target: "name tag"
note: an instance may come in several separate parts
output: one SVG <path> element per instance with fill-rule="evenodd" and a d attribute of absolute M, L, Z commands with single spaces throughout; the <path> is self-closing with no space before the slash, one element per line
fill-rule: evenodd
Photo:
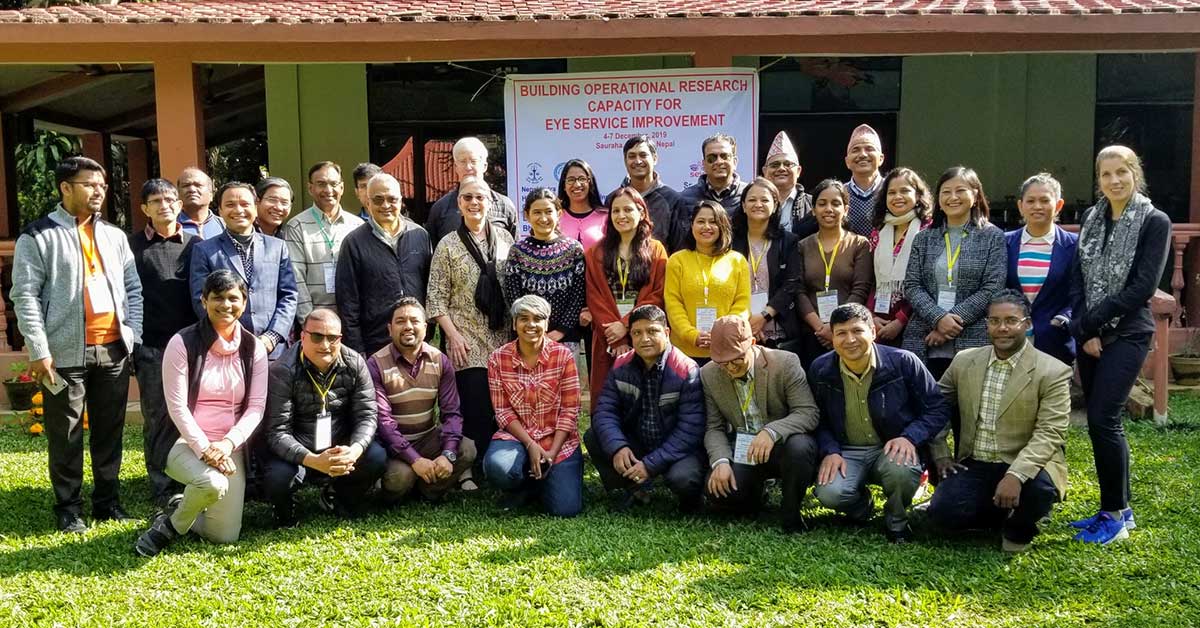
<path fill-rule="evenodd" d="M 716 308 L 706 307 L 700 307 L 696 309 L 696 327 L 702 332 L 707 332 L 711 331 L 717 317 L 717 312 Z"/>
<path fill-rule="evenodd" d="M 115 305 L 113 301 L 106 276 L 102 272 L 88 277 L 85 285 L 91 305 L 93 314 L 111 313 L 115 311 Z"/>
<path fill-rule="evenodd" d="M 336 277 L 336 263 L 331 261 L 326 263 L 323 265 L 324 277 L 324 285 L 327 293 L 335 293 Z"/>
<path fill-rule="evenodd" d="M 817 293 L 817 303 L 819 316 L 822 322 L 828 323 L 832 313 L 839 305 L 837 291 L 825 291 Z"/>
<path fill-rule="evenodd" d="M 755 435 L 741 432 L 737 432 L 735 438 L 733 458 L 733 462 L 737 464 L 751 465 L 755 464 L 748 459 L 748 452 L 751 443 Z"/>
<path fill-rule="evenodd" d="M 892 292 L 887 289 L 879 289 L 876 293 L 876 298 L 874 308 L 874 312 L 880 314 L 886 314 L 890 313 L 892 297 Z"/>
<path fill-rule="evenodd" d="M 768 292 L 755 292 L 751 294 L 751 301 L 750 310 L 751 314 L 757 314 L 763 311 L 766 307 L 768 303 Z"/>
<path fill-rule="evenodd" d="M 620 317 L 625 317 L 633 310 L 636 304 L 635 299 L 617 299 L 617 310 Z"/>
<path fill-rule="evenodd" d="M 938 306 L 944 310 L 949 311 L 956 305 L 956 292 L 953 290 L 939 290 L 938 295 Z"/>
<path fill-rule="evenodd" d="M 331 417 L 330 413 L 326 411 L 318 414 L 316 418 L 314 438 L 314 451 L 318 453 L 331 447 Z"/>

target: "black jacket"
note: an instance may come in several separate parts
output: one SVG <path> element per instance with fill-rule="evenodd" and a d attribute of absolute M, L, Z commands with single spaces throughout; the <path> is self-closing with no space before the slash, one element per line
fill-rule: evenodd
<path fill-rule="evenodd" d="M 410 221 L 392 249 L 374 233 L 374 225 L 369 221 L 345 236 L 337 261 L 336 294 L 337 308 L 343 324 L 343 344 L 364 355 L 370 355 L 391 341 L 387 328 L 392 314 L 392 305 L 403 296 L 415 297 L 424 304 L 432 251 L 427 231 Z"/>
<path fill-rule="evenodd" d="M 316 453 L 313 448 L 317 416 L 321 409 L 320 397 L 309 378 L 309 371 L 323 385 L 336 375 L 327 398 L 327 408 L 331 415 L 331 444 L 347 446 L 357 444 L 365 451 L 374 437 L 377 421 L 375 390 L 364 358 L 353 350 L 343 346 L 337 359 L 323 381 L 302 357 L 301 344 L 296 343 L 271 365 L 267 400 L 265 440 L 272 453 L 282 459 L 295 464 L 302 464 L 306 454 Z"/>
<path fill-rule="evenodd" d="M 801 321 L 795 303 L 795 296 L 789 287 L 791 280 L 802 268 L 802 254 L 798 246 L 799 238 L 793 232 L 783 231 L 782 237 L 773 241 L 765 260 L 769 267 L 768 304 L 777 311 L 776 320 L 783 329 L 787 339 L 798 339 L 801 332 Z M 733 238 L 731 247 L 749 260 L 749 245 L 746 235 L 738 235 Z M 760 314 L 756 310 L 751 315 Z"/>

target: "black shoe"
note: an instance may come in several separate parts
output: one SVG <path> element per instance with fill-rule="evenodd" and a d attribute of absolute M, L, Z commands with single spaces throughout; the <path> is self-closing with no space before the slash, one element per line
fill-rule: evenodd
<path fill-rule="evenodd" d="M 610 511 L 614 513 L 623 513 L 628 511 L 637 506 L 644 506 L 649 504 L 651 500 L 649 493 L 640 489 L 627 489 L 616 493 L 613 497 L 610 507 Z"/>
<path fill-rule="evenodd" d="M 339 518 L 348 519 L 357 517 L 360 512 L 359 508 L 350 506 L 340 499 L 334 490 L 331 483 L 322 488 L 319 494 L 319 505 L 322 510 Z"/>
<path fill-rule="evenodd" d="M 87 529 L 87 525 L 78 513 L 68 512 L 66 513 L 59 513 L 57 516 L 57 529 L 61 532 L 80 534 L 85 533 Z"/>
<path fill-rule="evenodd" d="M 504 512 L 510 512 L 521 508 L 528 504 L 531 498 L 529 490 L 519 490 L 515 491 L 502 493 L 497 502 L 498 507 Z"/>
<path fill-rule="evenodd" d="M 158 554 L 176 540 L 180 535 L 173 526 L 168 515 L 159 515 L 145 532 L 140 535 L 135 543 L 135 552 L 140 556 L 148 558 Z"/>
<path fill-rule="evenodd" d="M 286 504 L 273 504 L 272 509 L 275 529 L 286 528 L 293 528 L 297 526 L 299 522 L 295 510 L 295 503 L 290 497 Z"/>
<path fill-rule="evenodd" d="M 120 523 L 135 521 L 135 518 L 130 515 L 118 504 L 113 505 L 101 508 L 93 508 L 92 517 L 94 521 L 116 521 Z"/>
<path fill-rule="evenodd" d="M 885 533 L 886 537 L 890 543 L 899 545 L 911 543 L 913 534 L 911 528 L 906 525 L 903 529 L 898 531 L 888 530 Z"/>

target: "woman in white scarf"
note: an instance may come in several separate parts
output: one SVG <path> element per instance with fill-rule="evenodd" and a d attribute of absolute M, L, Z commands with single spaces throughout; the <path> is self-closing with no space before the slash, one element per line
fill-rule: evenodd
<path fill-rule="evenodd" d="M 911 307 L 903 295 L 902 287 L 915 234 L 930 224 L 932 210 L 931 196 L 926 184 L 916 172 L 908 168 L 899 167 L 892 170 L 884 179 L 882 186 L 885 193 L 877 195 L 872 221 L 873 229 L 870 238 L 874 259 L 876 289 L 868 305 L 874 313 L 877 340 L 891 346 L 899 346 L 903 331 L 911 312 Z"/>
<path fill-rule="evenodd" d="M 1099 152 L 1095 164 L 1101 200 L 1084 213 L 1072 279 L 1080 289 L 1074 303 L 1071 331 L 1082 348 L 1077 359 L 1087 408 L 1088 434 L 1092 442 L 1100 494 L 1100 510 L 1094 515 L 1070 524 L 1079 530 L 1075 540 L 1104 545 L 1127 538 L 1135 526 L 1130 501 L 1130 454 L 1123 427 L 1122 410 L 1146 358 L 1155 327 L 1148 303 L 1161 281 L 1171 241 L 1171 222 L 1168 216 L 1154 207 L 1145 195 L 1145 180 L 1139 157 L 1125 146 L 1109 146 Z"/>

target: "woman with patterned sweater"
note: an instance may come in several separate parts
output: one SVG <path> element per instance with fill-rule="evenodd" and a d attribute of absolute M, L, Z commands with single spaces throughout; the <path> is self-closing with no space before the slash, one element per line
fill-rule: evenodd
<path fill-rule="evenodd" d="M 539 295 L 551 304 L 552 310 L 547 337 L 559 343 L 573 343 L 579 340 L 579 313 L 585 306 L 585 275 L 584 250 L 579 242 L 559 234 L 559 223 L 563 213 L 560 203 L 552 189 L 536 188 L 526 196 L 523 209 L 526 222 L 531 225 L 531 233 L 512 247 L 504 271 L 504 292 L 509 305 L 519 298 L 528 294 Z"/>

